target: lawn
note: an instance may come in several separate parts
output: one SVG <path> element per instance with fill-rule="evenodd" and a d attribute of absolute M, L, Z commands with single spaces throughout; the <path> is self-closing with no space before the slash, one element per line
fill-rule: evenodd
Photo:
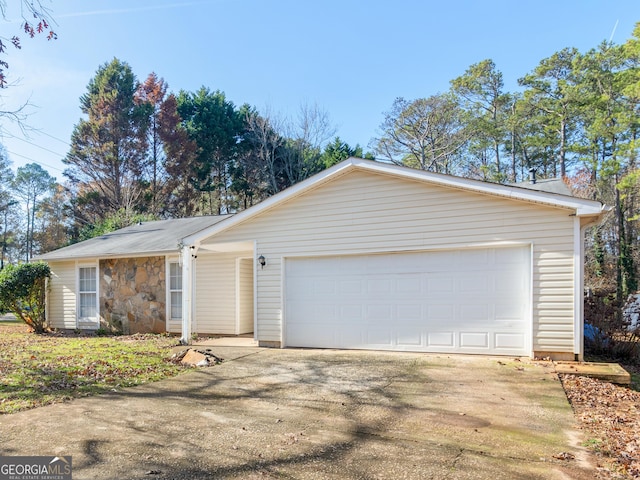
<path fill-rule="evenodd" d="M 27 332 L 26 326 L 21 323 L 9 321 L 0 321 L 0 414 L 11 413 L 48 404 L 61 402 L 74 398 L 102 393 L 158 380 L 176 375 L 187 370 L 184 366 L 170 361 L 171 347 L 178 345 L 176 338 L 162 335 L 142 335 L 102 337 L 94 336 L 52 334 L 38 335 Z"/>

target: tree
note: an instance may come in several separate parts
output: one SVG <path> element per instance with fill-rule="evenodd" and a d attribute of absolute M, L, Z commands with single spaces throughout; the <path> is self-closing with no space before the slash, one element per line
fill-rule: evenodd
<path fill-rule="evenodd" d="M 21 0 L 18 2 L 12 1 L 11 5 L 19 4 L 21 11 L 21 16 L 22 20 L 19 29 L 25 35 L 31 38 L 38 36 L 44 36 L 49 40 L 56 39 L 57 35 L 51 28 L 52 21 L 49 10 L 42 5 L 40 0 Z M 15 34 L 9 38 L 0 34 L 0 89 L 5 89 L 10 86 L 7 76 L 9 68 L 9 64 L 5 56 L 8 55 L 10 46 L 18 50 L 21 49 L 21 35 Z M 0 101 L 0 117 L 16 123 L 23 130 L 27 129 L 24 123 L 28 116 L 26 109 L 28 105 L 28 101 L 18 107 L 11 109 L 6 109 Z M 7 13 L 11 11 L 6 0 L 0 0 L 0 14 L 6 21 Z"/>
<path fill-rule="evenodd" d="M 265 195 L 272 195 L 283 189 L 284 182 L 283 177 L 281 152 L 286 140 L 279 132 L 282 130 L 281 121 L 268 110 L 262 115 L 252 109 L 246 112 L 244 120 L 245 128 L 243 139 L 247 146 L 245 151 L 249 161 L 255 165 L 256 170 L 262 172 L 265 184 Z"/>
<path fill-rule="evenodd" d="M 548 58 L 542 60 L 538 66 L 530 73 L 518 80 L 520 85 L 527 87 L 523 100 L 544 114 L 537 118 L 545 123 L 545 127 L 554 133 L 555 140 L 552 147 L 556 154 L 555 164 L 559 165 L 560 176 L 565 177 L 567 173 L 567 152 L 569 148 L 569 142 L 577 126 L 578 111 L 581 101 L 577 86 L 579 81 L 575 64 L 580 61 L 580 53 L 574 48 L 566 48 Z"/>
<path fill-rule="evenodd" d="M 71 198 L 68 190 L 59 184 L 55 184 L 52 194 L 41 201 L 39 207 L 36 212 L 36 219 L 34 233 L 34 240 L 40 252 L 45 253 L 70 244 L 70 234 L 71 228 L 69 220 L 73 218 L 70 214 L 69 209 Z"/>
<path fill-rule="evenodd" d="M 18 202 L 13 197 L 13 193 L 10 189 L 14 179 L 14 175 L 11 169 L 11 162 L 7 156 L 5 147 L 0 146 L 0 214 L 2 222 L 2 238 L 0 262 L 0 271 L 4 268 L 6 254 L 7 252 L 7 245 L 9 237 L 8 226 L 8 217 L 12 207 L 16 206 Z"/>
<path fill-rule="evenodd" d="M 241 182 L 249 182 L 243 188 L 252 195 L 252 201 L 263 199 L 303 180 L 325 168 L 323 150 L 335 132 L 328 113 L 316 104 L 302 104 L 299 108 L 297 116 L 293 119 L 275 115 L 268 108 L 262 115 L 250 107 L 244 107 L 245 114 L 245 129 L 241 143 L 244 147 L 241 169 L 244 173 Z"/>
<path fill-rule="evenodd" d="M 325 168 L 329 168 L 334 165 L 337 164 L 346 159 L 352 157 L 364 158 L 372 160 L 375 158 L 371 153 L 364 154 L 361 146 L 357 145 L 353 148 L 336 136 L 333 141 L 326 146 L 320 160 Z"/>
<path fill-rule="evenodd" d="M 57 35 L 51 28 L 52 21 L 49 10 L 42 5 L 41 1 L 37 0 L 20 0 L 22 20 L 20 28 L 28 37 L 33 38 L 38 35 L 44 35 L 49 40 L 56 39 Z M 17 49 L 21 49 L 21 40 L 18 35 L 14 35 L 10 38 L 0 36 L 0 54 L 7 54 L 8 43 Z M 7 88 L 6 72 L 9 68 L 8 62 L 4 60 L 0 60 L 0 88 Z M 8 10 L 7 0 L 0 0 L 0 13 L 5 20 Z"/>
<path fill-rule="evenodd" d="M 380 127 L 381 137 L 374 139 L 373 145 L 376 155 L 395 163 L 435 172 L 448 173 L 456 173 L 455 159 L 468 139 L 468 133 L 461 120 L 461 111 L 452 97 L 443 93 L 426 98 L 409 101 L 398 97 L 394 102 L 391 110 L 385 114 L 384 120 Z"/>
<path fill-rule="evenodd" d="M 46 311 L 46 282 L 51 274 L 49 266 L 42 262 L 36 262 L 17 265 L 9 265 L 0 272 L 0 304 L 14 313 L 37 333 L 44 333 L 47 324 Z"/>
<path fill-rule="evenodd" d="M 39 200 L 41 196 L 52 191 L 55 186 L 55 178 L 51 177 L 49 173 L 38 164 L 31 163 L 18 168 L 13 184 L 13 190 L 18 198 L 22 199 L 25 205 L 27 216 L 25 239 L 25 261 L 30 261 L 34 253 L 34 242 L 35 220 L 36 211 L 39 205 Z"/>
<path fill-rule="evenodd" d="M 5 147 L 0 144 L 0 213 L 4 212 L 5 206 L 12 201 L 12 193 L 10 188 L 14 178 L 14 175 L 11 166 L 12 162 L 8 157 Z"/>
<path fill-rule="evenodd" d="M 530 169 L 534 169 L 538 178 L 557 177 L 557 164 L 555 154 L 555 146 L 557 142 L 555 131 L 549 127 L 550 122 L 546 113 L 535 107 L 520 94 L 514 94 L 510 104 L 510 112 L 505 124 L 507 135 L 505 146 L 505 150 L 511 157 L 512 178 L 525 179 Z"/>
<path fill-rule="evenodd" d="M 504 178 L 503 169 L 501 161 L 501 149 L 506 136 L 505 120 L 508 114 L 509 96 L 503 90 L 504 86 L 502 74 L 496 67 L 492 60 L 487 59 L 470 66 L 463 75 L 455 79 L 451 83 L 453 92 L 459 99 L 468 116 L 466 122 L 473 132 L 471 139 L 472 149 L 483 158 L 487 157 L 486 150 L 492 151 L 494 159 L 493 163 L 495 170 L 488 176 L 501 182 Z M 512 181 L 516 180 L 512 171 Z"/>
<path fill-rule="evenodd" d="M 202 206 L 203 213 L 214 214 L 228 213 L 234 210 L 229 190 L 230 186 L 230 176 L 229 169 L 238 154 L 238 146 L 243 130 L 243 118 L 231 101 L 227 100 L 225 94 L 219 90 L 214 92 L 202 86 L 195 94 L 181 91 L 177 98 L 177 109 L 189 137 L 198 147 L 196 159 L 193 165 L 195 174 L 193 179 L 197 190 L 206 194 L 206 202 Z"/>
<path fill-rule="evenodd" d="M 335 133 L 335 129 L 330 120 L 328 112 L 315 104 L 302 104 L 299 108 L 298 114 L 294 121 L 281 121 L 282 131 L 281 133 L 286 139 L 281 149 L 281 157 L 285 183 L 285 188 L 295 184 L 315 174 L 323 169 L 321 158 L 322 149 Z"/>
<path fill-rule="evenodd" d="M 80 120 L 72 133 L 70 150 L 63 162 L 70 167 L 64 173 L 78 189 L 78 194 L 83 195 L 79 202 L 85 209 L 103 218 L 121 209 L 134 210 L 139 206 L 147 147 L 146 137 L 148 126 L 148 105 L 135 103 L 135 94 L 139 84 L 128 63 L 114 59 L 98 68 L 95 76 L 88 84 L 87 91 L 81 98 L 81 110 L 89 118 Z M 80 221 L 85 220 L 83 212 L 78 211 Z"/>
<path fill-rule="evenodd" d="M 171 93 L 162 104 L 159 114 L 160 138 L 162 142 L 165 156 L 164 169 L 167 175 L 162 194 L 166 205 L 164 213 L 177 218 L 191 216 L 195 213 L 200 192 L 196 189 L 194 180 L 195 176 L 195 163 L 197 159 L 198 148 L 196 143 L 189 136 L 183 125 L 177 109 L 178 105 L 176 97 Z"/>
<path fill-rule="evenodd" d="M 133 213 L 122 208 L 120 211 L 114 213 L 103 219 L 99 223 L 85 225 L 81 230 L 79 236 L 79 241 L 87 240 L 120 229 L 142 222 L 147 222 L 159 219 L 151 214 Z"/>
<path fill-rule="evenodd" d="M 248 105 L 243 105 L 239 112 L 243 119 L 244 126 L 242 135 L 238 140 L 237 154 L 233 162 L 229 165 L 230 182 L 230 189 L 235 198 L 235 209 L 245 209 L 269 196 L 269 189 L 273 165 L 269 165 L 271 154 L 270 145 L 262 135 L 267 134 L 263 128 L 267 126 L 256 110 Z"/>
<path fill-rule="evenodd" d="M 614 258 L 615 268 L 616 299 L 621 305 L 627 295 L 638 289 L 637 260 L 637 229 L 635 220 L 637 213 L 637 183 L 635 179 L 637 148 L 636 142 L 640 125 L 637 117 L 638 99 L 624 93 L 629 92 L 627 82 L 634 79 L 628 73 L 628 60 L 624 48 L 606 42 L 585 54 L 576 65 L 580 75 L 579 93 L 583 103 L 580 116 L 584 126 L 584 137 L 583 160 L 597 189 L 599 198 L 614 207 L 606 223 L 606 234 L 602 236 L 609 239 L 606 251 Z"/>
<path fill-rule="evenodd" d="M 139 85 L 135 98 L 137 104 L 148 106 L 149 126 L 147 133 L 147 141 L 148 149 L 147 158 L 142 165 L 149 180 L 148 198 L 149 210 L 153 215 L 158 215 L 164 206 L 163 192 L 167 176 L 164 166 L 166 158 L 161 133 L 162 106 L 166 96 L 167 86 L 163 79 L 159 79 L 155 73 L 150 73 L 144 83 Z"/>

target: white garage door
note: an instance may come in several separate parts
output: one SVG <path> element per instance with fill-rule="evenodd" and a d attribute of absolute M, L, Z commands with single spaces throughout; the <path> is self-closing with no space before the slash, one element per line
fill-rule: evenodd
<path fill-rule="evenodd" d="M 518 247 L 355 256 L 292 258 L 286 260 L 285 281 L 285 345 L 292 347 L 312 347 L 523 355 L 530 355 L 530 248 Z"/>

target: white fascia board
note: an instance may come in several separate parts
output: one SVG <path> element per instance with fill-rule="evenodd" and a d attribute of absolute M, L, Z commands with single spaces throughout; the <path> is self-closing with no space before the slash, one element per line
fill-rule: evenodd
<path fill-rule="evenodd" d="M 150 252 L 123 253 L 103 254 L 97 256 L 95 255 L 67 256 L 60 256 L 46 257 L 46 254 L 33 258 L 34 261 L 52 262 L 67 261 L 79 261 L 95 259 L 100 260 L 107 259 L 130 258 L 139 258 L 159 256 L 166 256 L 177 255 L 181 252 L 177 245 L 175 250 L 171 250 Z"/>
<path fill-rule="evenodd" d="M 600 202 L 596 201 L 536 190 L 531 190 L 526 188 L 499 184 L 441 174 L 403 167 L 396 165 L 357 159 L 353 159 L 357 165 L 368 170 L 391 174 L 416 180 L 428 181 L 435 184 L 479 192 L 491 195 L 496 195 L 519 200 L 538 203 L 544 203 L 553 206 L 575 209 L 577 216 L 590 215 L 598 215 L 602 213 L 604 208 Z"/>

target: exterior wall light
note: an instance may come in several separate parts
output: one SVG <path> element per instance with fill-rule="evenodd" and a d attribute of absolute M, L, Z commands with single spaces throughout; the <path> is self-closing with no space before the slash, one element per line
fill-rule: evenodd
<path fill-rule="evenodd" d="M 263 269 L 266 264 L 266 260 L 264 256 L 262 255 L 261 254 L 258 258 L 258 261 L 261 266 Z"/>

